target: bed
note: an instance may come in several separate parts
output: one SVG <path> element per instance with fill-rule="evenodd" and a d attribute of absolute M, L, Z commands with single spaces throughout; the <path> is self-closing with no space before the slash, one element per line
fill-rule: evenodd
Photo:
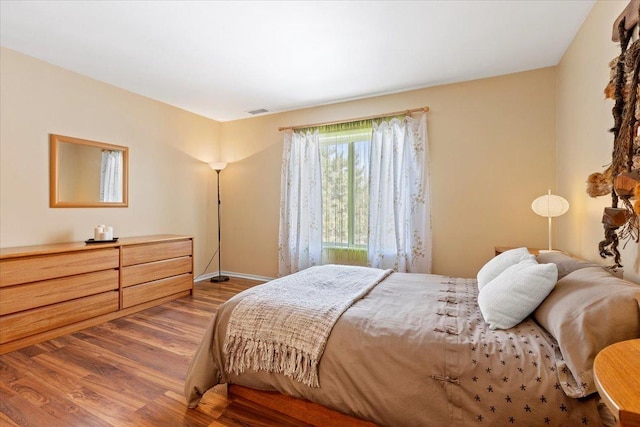
<path fill-rule="evenodd" d="M 297 355 L 297 364 L 305 374 L 287 371 L 289 362 L 273 363 L 272 358 L 290 350 L 268 348 L 269 356 L 247 357 L 257 344 L 234 341 L 239 314 L 246 305 L 252 313 L 250 301 L 255 300 L 263 291 L 287 295 L 278 279 L 240 293 L 222 305 L 213 317 L 188 370 L 185 383 L 185 396 L 190 407 L 195 407 L 205 392 L 218 384 L 232 384 L 256 390 L 271 391 L 316 403 L 336 411 L 383 426 L 544 425 L 606 425 L 592 378 L 593 359 L 599 350 L 614 342 L 640 337 L 640 287 L 615 277 L 601 267 L 560 254 L 542 254 L 533 261 L 524 247 L 499 255 L 484 266 L 477 278 L 455 278 L 437 275 L 381 272 L 376 282 L 363 290 L 339 312 L 321 349 L 317 364 L 308 365 L 306 359 L 314 356 Z M 287 277 L 301 279 L 302 296 L 291 297 L 294 301 L 315 298 L 305 292 L 309 280 L 336 266 L 322 266 L 306 270 Z M 544 270 L 552 285 L 542 285 L 537 275 L 531 283 L 519 267 L 524 261 L 527 252 L 528 269 Z M 530 311 L 512 327 L 504 328 L 504 307 L 517 312 Z M 288 307 L 275 316 L 286 323 L 290 322 Z M 263 316 L 258 316 L 258 323 L 266 321 Z M 270 365 L 259 365 L 268 358 Z M 304 311 L 310 306 L 303 301 Z"/>

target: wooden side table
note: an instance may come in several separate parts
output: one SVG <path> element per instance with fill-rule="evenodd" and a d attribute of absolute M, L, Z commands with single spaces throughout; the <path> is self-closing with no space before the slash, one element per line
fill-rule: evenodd
<path fill-rule="evenodd" d="M 495 250 L 495 254 L 496 256 L 508 250 L 515 249 L 516 247 L 499 246 L 495 246 L 494 248 Z M 542 249 L 536 248 L 528 248 L 529 252 L 532 254 L 537 256 Z"/>
<path fill-rule="evenodd" d="M 640 427 L 640 339 L 634 339 L 613 344 L 600 351 L 594 360 L 594 376 L 596 387 L 607 407 L 611 410 L 618 421 L 618 427 Z"/>

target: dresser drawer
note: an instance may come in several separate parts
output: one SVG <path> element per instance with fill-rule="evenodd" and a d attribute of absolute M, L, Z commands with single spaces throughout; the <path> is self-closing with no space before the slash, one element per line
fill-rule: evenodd
<path fill-rule="evenodd" d="M 183 240 L 135 245 L 122 247 L 122 265 L 127 266 L 151 262 L 155 261 L 192 255 L 192 239 Z"/>
<path fill-rule="evenodd" d="M 122 287 L 126 287 L 182 274 L 192 272 L 192 257 L 183 257 L 174 259 L 158 261 L 149 263 L 125 267 L 121 270 L 121 281 Z"/>
<path fill-rule="evenodd" d="M 68 301 L 0 317 L 0 345 L 11 341 L 88 319 L 104 314 L 117 311 L 119 303 L 119 295 L 117 291 L 112 291 Z"/>
<path fill-rule="evenodd" d="M 102 249 L 68 252 L 58 254 L 5 259 L 0 260 L 0 287 L 33 282 L 103 270 L 119 268 L 119 248 L 106 248 Z"/>
<path fill-rule="evenodd" d="M 8 314 L 74 299 L 118 289 L 118 270 L 112 269 L 98 272 L 82 274 L 74 276 L 0 288 L 0 315 Z"/>
<path fill-rule="evenodd" d="M 193 289 L 193 274 L 185 274 L 181 275 L 154 281 L 135 286 L 129 287 L 123 289 L 123 308 L 127 308 L 136 305 L 184 291 Z"/>

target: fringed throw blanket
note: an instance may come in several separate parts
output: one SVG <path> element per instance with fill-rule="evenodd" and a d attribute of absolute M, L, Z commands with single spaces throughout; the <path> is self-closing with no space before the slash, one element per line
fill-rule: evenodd
<path fill-rule="evenodd" d="M 278 279 L 256 288 L 236 306 L 231 315 L 226 333 L 223 351 L 226 356 L 226 370 L 240 375 L 247 369 L 279 373 L 311 387 L 319 387 L 318 365 L 331 330 L 343 312 L 391 273 L 391 271 L 364 267 L 327 265 L 308 268 L 300 272 Z"/>

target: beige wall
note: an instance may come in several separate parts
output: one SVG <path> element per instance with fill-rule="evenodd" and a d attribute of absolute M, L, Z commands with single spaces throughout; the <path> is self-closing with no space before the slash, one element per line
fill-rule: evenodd
<path fill-rule="evenodd" d="M 280 169 L 283 136 L 277 127 L 352 118 L 425 106 L 429 106 L 428 120 L 431 161 L 432 223 L 433 235 L 433 273 L 470 277 L 492 256 L 494 245 L 546 247 L 547 235 L 546 220 L 530 210 L 531 201 L 549 188 L 555 190 L 556 175 L 555 150 L 555 67 L 458 84 L 442 86 L 320 107 L 229 122 L 221 123 L 222 156 L 231 163 L 222 173 L 223 270 L 270 277 L 277 276 L 277 260 Z"/>
<path fill-rule="evenodd" d="M 603 170 L 603 166 L 610 163 L 613 144 L 612 134 L 608 131 L 613 125 L 611 110 L 614 101 L 604 99 L 603 91 L 609 80 L 609 61 L 619 54 L 619 46 L 611 40 L 612 24 L 628 3 L 624 1 L 599 0 L 594 6 L 557 68 L 558 81 L 557 100 L 558 120 L 557 141 L 558 189 L 569 200 L 571 207 L 569 213 L 559 219 L 559 246 L 578 256 L 609 265 L 611 259 L 603 260 L 598 256 L 598 244 L 603 238 L 603 230 L 601 222 L 603 207 L 611 205 L 611 198 L 607 196 L 594 199 L 586 195 L 586 179 L 591 173 Z M 620 245 L 626 278 L 640 282 L 640 255 L 637 242 L 630 241 L 624 249 Z"/>
<path fill-rule="evenodd" d="M 602 237 L 600 217 L 608 198 L 591 199 L 584 193 L 586 176 L 609 162 L 611 149 L 611 102 L 603 99 L 602 90 L 608 78 L 608 61 L 619 52 L 610 39 L 611 24 L 627 1 L 599 1 L 558 66 L 522 73 L 223 123 L 210 120 L 96 81 L 6 49 L 1 48 L 0 128 L 0 247 L 87 239 L 96 223 L 111 223 L 119 236 L 161 233 L 182 233 L 196 235 L 196 274 L 200 274 L 215 247 L 215 175 L 203 162 L 218 160 L 233 162 L 222 173 L 223 271 L 270 277 L 277 275 L 278 216 L 282 136 L 277 127 L 338 120 L 429 105 L 428 117 L 431 158 L 434 273 L 471 277 L 492 254 L 494 245 L 545 247 L 547 222 L 530 211 L 530 202 L 549 188 L 568 198 L 572 206 L 568 214 L 556 221 L 557 247 L 597 261 L 597 244 Z M 52 209 L 48 207 L 48 133 L 54 133 L 130 146 L 130 207 L 122 209 Z M 638 245 L 631 242 L 623 252 L 627 277 L 638 279 Z"/>
<path fill-rule="evenodd" d="M 215 160 L 219 154 L 220 123 L 114 87 L 3 48 L 0 52 L 0 107 L 1 111 L 0 132 L 0 247 L 7 247 L 84 240 L 91 237 L 94 225 L 103 224 L 113 225 L 117 237 L 165 233 L 195 235 L 195 274 L 200 274 L 216 246 L 212 238 L 215 225 L 215 174 L 203 162 Z M 128 146 L 130 150 L 129 208 L 49 208 L 49 158 L 48 137 L 52 133 Z"/>

